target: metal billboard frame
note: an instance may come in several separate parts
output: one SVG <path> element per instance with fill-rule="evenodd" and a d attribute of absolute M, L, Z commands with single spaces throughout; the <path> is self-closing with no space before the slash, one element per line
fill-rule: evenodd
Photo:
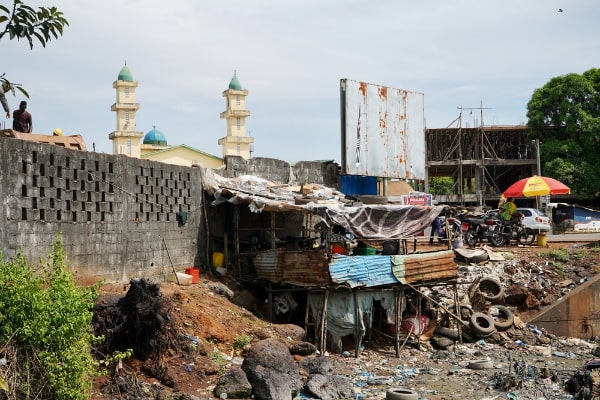
<path fill-rule="evenodd" d="M 426 155 L 424 105 L 424 94 L 341 78 L 340 83 L 341 133 L 342 152 L 341 159 L 342 173 L 346 174 L 406 179 L 425 179 L 426 174 L 425 161 Z"/>

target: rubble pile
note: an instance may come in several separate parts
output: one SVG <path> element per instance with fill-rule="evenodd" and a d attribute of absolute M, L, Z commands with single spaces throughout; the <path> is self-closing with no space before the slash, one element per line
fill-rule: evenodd
<path fill-rule="evenodd" d="M 413 288 L 423 296 L 423 317 L 406 312 L 401 327 L 402 341 L 397 358 L 391 335 L 375 331 L 360 344 L 359 357 L 355 357 L 355 341 L 350 338 L 340 352 L 319 354 L 314 345 L 303 341 L 304 330 L 294 325 L 262 324 L 254 330 L 234 331 L 234 320 L 254 321 L 251 314 L 229 302 L 231 294 L 217 288 L 213 282 L 204 283 L 201 288 L 173 289 L 174 295 L 164 296 L 149 282 L 131 282 L 130 291 L 124 296 L 104 296 L 95 309 L 94 323 L 111 337 L 114 349 L 136 344 L 135 340 L 119 338 L 119 331 L 148 343 L 139 343 L 141 354 L 148 354 L 148 360 L 131 359 L 125 361 L 123 369 L 117 371 L 110 384 L 106 380 L 93 399 L 110 398 L 118 393 L 120 398 L 174 399 L 245 398 L 276 398 L 281 388 L 294 391 L 296 399 L 383 399 L 392 390 L 389 398 L 452 399 L 487 399 L 593 399 L 600 381 L 594 358 L 600 357 L 599 340 L 592 336 L 585 339 L 557 337 L 527 321 L 529 314 L 562 297 L 594 273 L 595 263 L 583 258 L 577 258 L 578 263 L 560 271 L 546 258 L 530 252 L 525 257 L 517 251 L 499 253 L 494 261 L 460 262 L 456 296 L 452 285 L 422 285 Z M 242 350 L 233 348 L 233 337 L 248 334 L 253 340 Z M 211 324 L 221 327 L 221 333 L 209 330 Z M 222 298 L 223 303 L 212 303 L 217 298 Z"/>

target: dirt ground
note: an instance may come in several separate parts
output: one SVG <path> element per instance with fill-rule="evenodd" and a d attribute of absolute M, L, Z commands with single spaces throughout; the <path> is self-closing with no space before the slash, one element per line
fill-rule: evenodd
<path fill-rule="evenodd" d="M 234 291 L 240 288 L 233 279 L 211 276 L 202 272 L 199 283 L 180 287 L 174 282 L 160 284 L 160 295 L 169 313 L 164 327 L 177 338 L 176 342 L 158 356 L 143 361 L 132 357 L 123 361 L 123 368 L 114 374 L 111 385 L 110 373 L 96 380 L 90 399 L 129 398 L 151 398 L 151 394 L 166 390 L 189 394 L 202 398 L 213 398 L 212 391 L 220 374 L 226 369 L 241 363 L 243 348 L 250 336 L 254 340 L 272 337 L 287 339 L 275 326 L 257 317 L 249 311 L 234 304 L 223 294 L 215 293 L 214 282 L 224 282 Z M 430 399 L 453 399 L 461 392 L 464 399 L 479 399 L 486 398 L 493 375 L 508 368 L 510 357 L 527 359 L 531 366 L 554 368 L 565 375 L 571 373 L 589 359 L 589 350 L 572 358 L 548 358 L 528 349 L 520 349 L 513 343 L 527 336 L 527 332 L 515 332 L 511 330 L 488 342 L 455 347 L 444 359 L 435 359 L 440 354 L 429 347 L 408 343 L 403 347 L 400 358 L 396 358 L 392 342 L 384 339 L 370 343 L 358 359 L 347 354 L 331 354 L 337 373 L 350 377 L 355 381 L 356 399 L 383 399 L 389 386 L 410 386 L 420 391 L 422 397 Z M 547 247 L 508 247 L 497 250 L 514 254 L 517 267 L 535 262 L 544 266 L 551 250 L 567 250 L 571 256 L 567 266 L 568 278 L 576 281 L 581 276 L 595 274 L 600 262 L 600 253 L 597 249 L 598 243 L 549 243 Z M 130 284 L 110 284 L 102 287 L 100 301 L 113 301 L 126 295 Z M 469 359 L 487 357 L 494 354 L 494 370 L 474 371 L 464 367 Z M 548 398 L 560 399 L 562 390 L 548 380 L 539 391 Z M 418 251 L 438 250 L 442 247 L 419 242 Z M 565 274 L 550 273 L 556 281 L 565 280 Z M 519 317 L 525 321 L 529 313 L 525 309 Z M 504 394 L 491 390 L 490 397 L 495 393 L 503 398 Z M 548 391 L 557 393 L 555 397 L 548 396 Z M 160 374 L 156 374 L 157 364 L 161 369 Z"/>

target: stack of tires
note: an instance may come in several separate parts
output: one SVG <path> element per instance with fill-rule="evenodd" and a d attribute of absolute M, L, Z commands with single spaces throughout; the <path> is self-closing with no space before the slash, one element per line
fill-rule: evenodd
<path fill-rule="evenodd" d="M 514 322 L 514 316 L 511 310 L 503 305 L 505 296 L 502 285 L 497 279 L 489 277 L 485 277 L 480 280 L 476 289 L 477 293 L 483 296 L 486 302 L 490 304 L 487 308 L 487 313 L 479 311 L 473 312 L 469 319 L 469 325 L 474 334 L 479 337 L 487 337 L 497 331 L 504 331 L 512 327 Z"/>
<path fill-rule="evenodd" d="M 510 329 L 514 323 L 514 314 L 508 307 L 504 306 L 505 295 L 502 285 L 497 279 L 489 277 L 484 277 L 477 282 L 471 287 L 472 297 L 470 295 L 471 305 L 461 305 L 459 316 L 470 329 L 463 330 L 463 340 L 470 341 L 488 337 L 498 331 L 504 331 Z M 452 340 L 459 340 L 459 334 L 457 330 L 437 325 L 434 332 Z"/>

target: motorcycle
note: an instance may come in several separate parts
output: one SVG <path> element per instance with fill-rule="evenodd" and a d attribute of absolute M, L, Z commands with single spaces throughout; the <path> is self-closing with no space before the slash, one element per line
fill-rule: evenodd
<path fill-rule="evenodd" d="M 469 247 L 474 247 L 479 242 L 486 240 L 493 244 L 492 241 L 492 237 L 500 223 L 499 219 L 497 215 L 497 211 L 488 210 L 485 213 L 478 217 L 466 217 L 462 219 L 461 228 L 465 241 Z"/>
<path fill-rule="evenodd" d="M 448 241 L 452 244 L 458 242 L 462 240 L 463 233 L 461 229 L 461 221 L 460 219 L 463 211 L 457 211 L 456 209 L 448 207 L 440 214 L 439 218 L 441 223 L 442 229 L 442 238 Z"/>
<path fill-rule="evenodd" d="M 531 245 L 535 239 L 535 235 L 529 232 L 523 224 L 522 221 L 524 217 L 523 213 L 516 212 L 512 217 L 510 221 L 501 221 L 500 223 L 494 231 L 490 239 L 491 244 L 496 247 L 510 244 L 511 240 L 514 240 L 518 243 L 524 245 Z"/>

